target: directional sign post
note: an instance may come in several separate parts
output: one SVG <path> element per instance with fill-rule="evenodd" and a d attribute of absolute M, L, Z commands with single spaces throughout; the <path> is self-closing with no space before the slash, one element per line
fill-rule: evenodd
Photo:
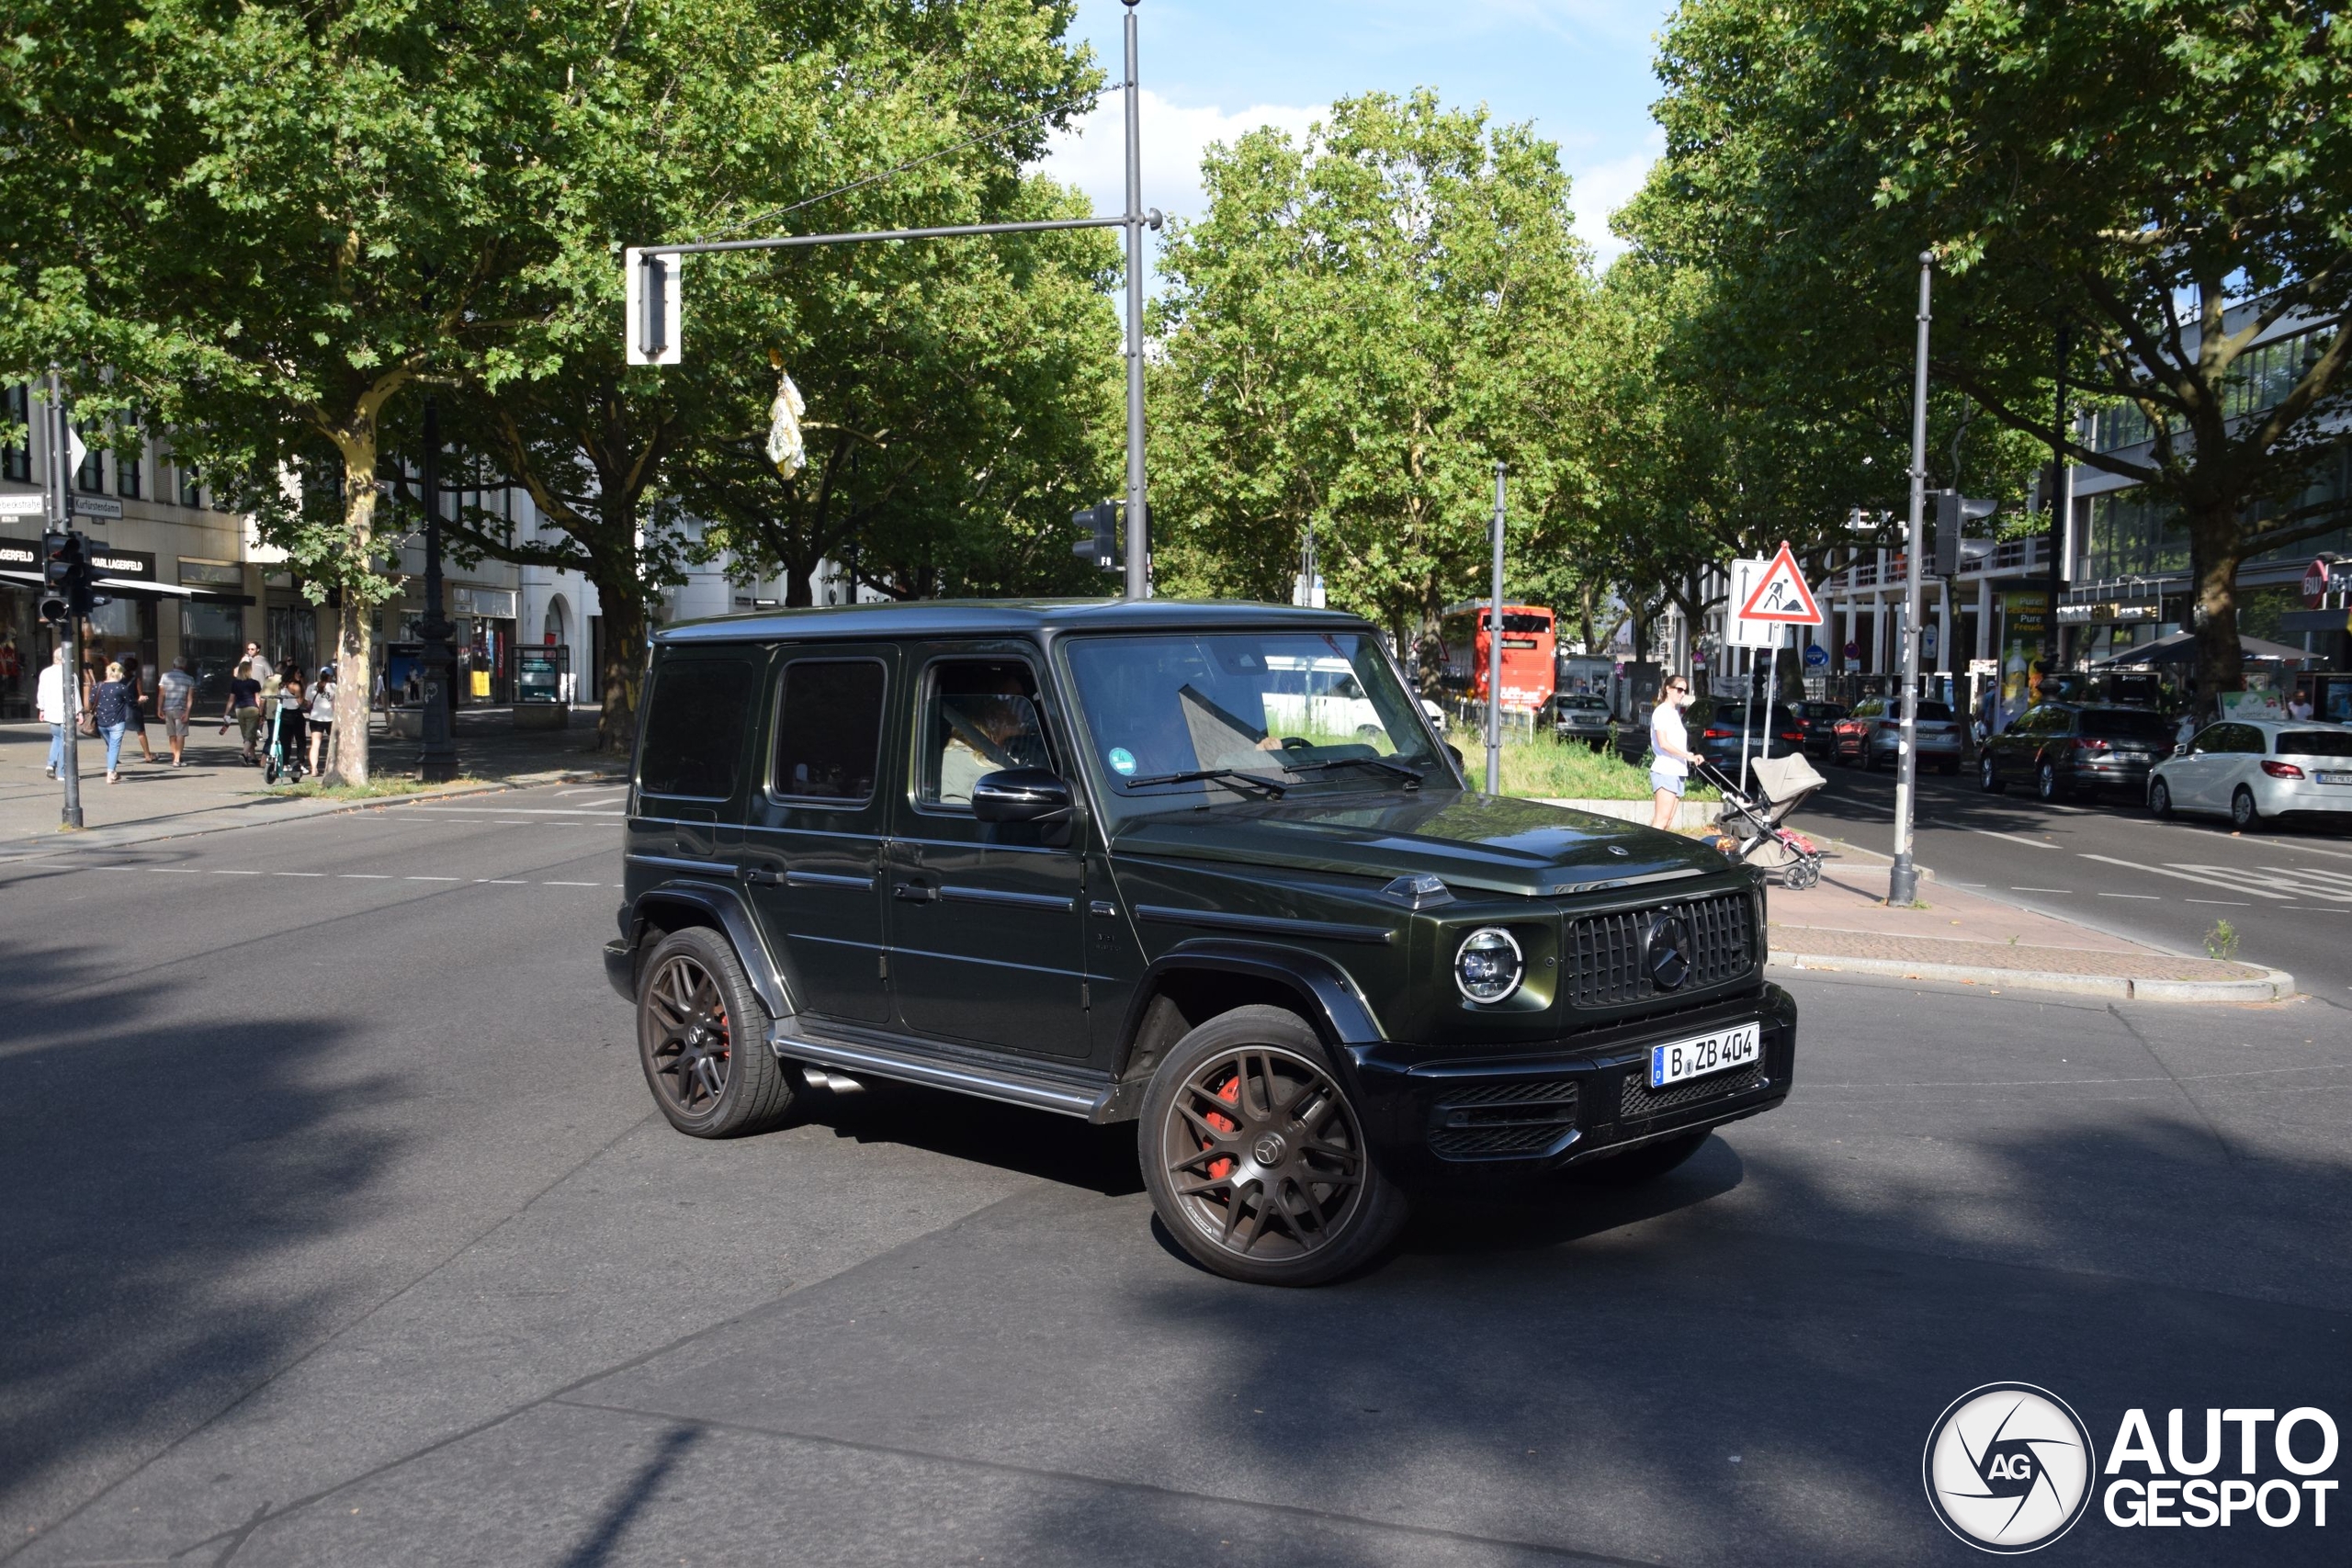
<path fill-rule="evenodd" d="M 1824 617 L 1787 541 L 1782 541 L 1777 553 L 1771 558 L 1735 559 L 1731 564 L 1725 640 L 1730 646 L 1769 649 L 1770 685 L 1777 686 L 1777 657 L 1791 627 L 1822 624 Z M 1746 777 L 1748 738 L 1747 708 L 1743 710 L 1743 783 Z M 1771 692 L 1767 692 L 1765 755 L 1769 755 Z M 1752 698 L 1753 677 L 1751 654 L 1750 694 Z"/>

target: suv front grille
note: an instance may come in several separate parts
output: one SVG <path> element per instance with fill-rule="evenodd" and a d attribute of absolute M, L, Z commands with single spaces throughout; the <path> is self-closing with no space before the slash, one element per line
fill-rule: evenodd
<path fill-rule="evenodd" d="M 1642 932 L 1652 917 L 1663 911 L 1680 917 L 1690 935 L 1690 976 L 1677 990 L 1690 990 L 1738 978 L 1754 967 L 1752 905 L 1747 893 L 1733 893 L 1643 909 L 1579 918 L 1569 921 L 1565 945 L 1566 986 L 1569 1004 L 1581 1009 L 1641 1001 L 1660 993 L 1641 963 Z"/>
<path fill-rule="evenodd" d="M 1735 1095 L 1755 1088 L 1764 1076 L 1760 1064 L 1742 1071 L 1714 1075 L 1653 1090 L 1645 1084 L 1645 1067 L 1638 1066 L 1626 1074 L 1623 1089 L 1620 1120 L 1637 1121 L 1707 1100 Z"/>
<path fill-rule="evenodd" d="M 1448 1090 L 1433 1108 L 1429 1142 L 1433 1154 L 1454 1159 L 1544 1155 L 1563 1141 L 1576 1125 L 1578 1089 L 1575 1080 L 1564 1078 L 1502 1084 L 1466 1086 Z"/>

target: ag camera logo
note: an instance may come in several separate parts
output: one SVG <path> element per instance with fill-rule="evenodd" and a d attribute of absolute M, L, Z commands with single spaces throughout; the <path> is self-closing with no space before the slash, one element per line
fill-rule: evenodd
<path fill-rule="evenodd" d="M 2025 1383 L 1993 1383 L 1973 1389 L 1948 1406 L 1931 1428 L 1923 1458 L 1923 1478 L 1930 1506 L 1948 1529 L 1972 1546 L 1997 1554 L 2019 1554 L 2040 1549 L 2065 1534 L 2081 1518 L 2090 1499 L 2098 1461 L 2087 1429 L 2069 1405 L 2047 1390 Z"/>

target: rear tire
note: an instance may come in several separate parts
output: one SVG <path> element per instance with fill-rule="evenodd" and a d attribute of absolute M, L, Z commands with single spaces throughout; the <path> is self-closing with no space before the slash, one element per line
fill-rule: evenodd
<path fill-rule="evenodd" d="M 2000 777 L 1994 759 L 1989 753 L 1980 757 L 1978 771 L 1979 787 L 1984 794 L 1996 795 L 2004 793 L 2007 786 Z"/>
<path fill-rule="evenodd" d="M 1644 1145 L 1623 1154 L 1606 1156 L 1569 1168 L 1575 1179 L 1592 1185 L 1628 1186 L 1657 1179 L 1671 1172 L 1694 1156 L 1711 1135 L 1711 1129 L 1702 1129 Z"/>
<path fill-rule="evenodd" d="M 2251 791 L 2247 786 L 2240 785 L 2233 795 L 2231 806 L 2231 819 L 2233 829 L 2242 832 L 2254 832 L 2261 828 L 2263 819 Z"/>
<path fill-rule="evenodd" d="M 699 1138 L 727 1138 L 764 1131 L 784 1118 L 795 1100 L 792 1079 L 766 1043 L 772 1017 L 761 1003 L 729 941 L 709 928 L 691 927 L 664 936 L 647 957 L 637 989 L 640 1064 L 658 1107 L 676 1130 Z"/>
<path fill-rule="evenodd" d="M 2169 819 L 2175 814 L 2168 786 L 2162 778 L 2152 781 L 2149 788 L 2148 804 L 2152 815 L 2159 819 Z"/>
<path fill-rule="evenodd" d="M 2036 775 L 2036 791 L 2038 799 L 2044 803 L 2055 803 L 2062 800 L 2065 792 L 2060 785 L 2053 762 L 2045 760 L 2039 764 Z"/>
<path fill-rule="evenodd" d="M 1178 1245 L 1207 1269 L 1230 1279 L 1258 1284 L 1307 1286 L 1339 1278 L 1371 1261 L 1392 1242 L 1407 1218 L 1408 1201 L 1370 1158 L 1361 1123 L 1314 1030 L 1295 1012 L 1255 1004 L 1215 1017 L 1185 1035 L 1160 1062 L 1147 1090 L 1139 1130 L 1141 1168 L 1156 1213 Z"/>

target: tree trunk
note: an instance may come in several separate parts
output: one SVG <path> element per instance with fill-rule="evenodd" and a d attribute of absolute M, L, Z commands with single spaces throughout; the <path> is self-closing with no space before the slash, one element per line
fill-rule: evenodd
<path fill-rule="evenodd" d="M 324 783 L 330 785 L 365 786 L 370 782 L 369 720 L 373 680 L 374 606 L 356 581 L 345 581 L 341 589 L 336 637 L 334 726 Z M 376 435 L 372 410 L 356 421 L 341 444 L 344 467 L 342 497 L 347 559 L 364 564 L 373 559 L 373 525 L 378 499 Z"/>
<path fill-rule="evenodd" d="M 2192 511 L 2189 519 L 2195 595 L 2196 700 L 2199 705 L 2218 704 L 2219 694 L 2244 689 L 2243 654 L 2238 634 L 2235 576 L 2239 561 L 2236 545 L 2238 507 L 2225 503 Z"/>
<path fill-rule="evenodd" d="M 602 705 L 596 737 L 596 749 L 608 753 L 626 755 L 635 743 L 638 712 L 647 660 L 649 615 L 634 576 L 620 581 L 606 581 L 605 573 L 595 577 L 603 626 Z"/>

